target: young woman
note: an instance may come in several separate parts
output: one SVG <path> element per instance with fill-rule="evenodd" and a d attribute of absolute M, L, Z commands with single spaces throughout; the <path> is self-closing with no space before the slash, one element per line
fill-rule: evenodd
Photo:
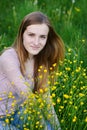
<path fill-rule="evenodd" d="M 33 12 L 24 17 L 24 18 L 20 26 L 19 31 L 13 46 L 9 48 L 2 53 L 0 57 L 0 130 L 4 130 L 2 129 L 4 128 L 8 129 L 7 126 L 3 126 L 4 119 L 7 112 L 10 113 L 15 111 L 13 105 L 12 107 L 12 102 L 15 97 L 15 99 L 17 104 L 20 106 L 20 104 L 24 102 L 27 98 L 27 93 L 34 93 L 37 91 L 39 94 L 40 89 L 44 90 L 47 86 L 48 88 L 47 82 L 47 78 L 50 73 L 50 69 L 49 69 L 55 62 L 58 66 L 59 61 L 63 59 L 64 55 L 64 47 L 63 42 L 61 39 L 54 30 L 50 22 L 47 17 L 43 13 L 39 12 Z M 46 123 L 47 125 L 45 129 L 52 130 L 50 129 L 58 130 L 56 129 L 61 130 L 60 125 L 56 114 L 53 106 L 51 106 L 49 113 L 54 116 L 50 117 L 54 120 L 54 124 L 51 128 L 51 120 L 47 121 Z M 38 79 L 39 73 L 38 69 L 41 65 L 42 66 L 47 70 L 47 73 L 40 72 L 43 76 L 39 81 Z M 13 122 L 10 126 L 12 130 L 17 130 L 17 129 Z M 47 93 L 47 101 L 49 104 L 50 95 L 50 91 L 48 95 Z M 29 83 L 30 87 L 29 87 L 25 84 L 26 80 Z M 23 97 L 22 92 L 25 93 Z M 35 80 L 31 80 L 32 77 Z M 9 98 L 7 97 L 13 97 L 11 98 L 7 99 Z M 43 98 L 44 96 L 46 93 L 44 93 Z"/>

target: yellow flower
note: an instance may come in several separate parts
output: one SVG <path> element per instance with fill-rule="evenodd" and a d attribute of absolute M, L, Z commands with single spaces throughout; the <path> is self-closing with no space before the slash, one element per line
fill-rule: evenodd
<path fill-rule="evenodd" d="M 81 97 L 85 96 L 85 94 L 81 93 L 79 93 L 80 98 Z"/>
<path fill-rule="evenodd" d="M 48 107 L 48 110 L 51 106 L 49 103 L 47 107 Z"/>
<path fill-rule="evenodd" d="M 13 119 L 15 118 L 11 118 L 11 121 L 15 120 Z"/>
<path fill-rule="evenodd" d="M 50 99 L 52 99 L 52 96 L 50 94 Z"/>
<path fill-rule="evenodd" d="M 14 107 L 16 104 L 16 100 L 14 100 L 11 105 Z"/>
<path fill-rule="evenodd" d="M 82 42 L 85 42 L 85 39 L 82 39 Z"/>
<path fill-rule="evenodd" d="M 67 99 L 70 97 L 69 95 L 65 94 L 62 96 Z"/>
<path fill-rule="evenodd" d="M 8 110 L 6 110 L 6 113 L 8 113 Z"/>
<path fill-rule="evenodd" d="M 71 114 L 72 113 L 68 113 L 69 117 Z"/>
<path fill-rule="evenodd" d="M 74 103 L 71 101 L 68 103 L 71 105 Z"/>
<path fill-rule="evenodd" d="M 86 76 L 86 73 L 83 73 L 83 76 Z"/>
<path fill-rule="evenodd" d="M 12 85 L 14 85 L 14 82 L 11 82 Z"/>
<path fill-rule="evenodd" d="M 53 67 L 56 67 L 57 64 L 55 63 L 54 62 Z"/>
<path fill-rule="evenodd" d="M 48 90 L 47 86 L 44 90 L 46 93 Z"/>
<path fill-rule="evenodd" d="M 23 77 L 21 74 L 19 78 L 22 79 Z"/>
<path fill-rule="evenodd" d="M 64 107 L 65 106 L 60 106 L 60 109 L 63 109 Z"/>
<path fill-rule="evenodd" d="M 76 63 L 78 61 L 75 60 L 72 62 Z"/>
<path fill-rule="evenodd" d="M 10 92 L 9 91 L 8 98 L 12 98 L 13 94 L 14 93 Z"/>
<path fill-rule="evenodd" d="M 25 94 L 22 90 L 20 94 L 23 96 Z"/>
<path fill-rule="evenodd" d="M 9 123 L 9 119 L 5 119 L 5 121 L 8 125 Z"/>
<path fill-rule="evenodd" d="M 70 64 L 72 64 L 72 61 L 70 61 Z"/>
<path fill-rule="evenodd" d="M 41 97 L 40 99 L 39 97 L 38 102 L 41 103 L 42 101 Z"/>
<path fill-rule="evenodd" d="M 81 107 L 84 103 L 85 102 L 80 102 Z"/>
<path fill-rule="evenodd" d="M 61 101 L 61 99 L 59 98 L 57 98 L 57 103 L 60 103 Z"/>
<path fill-rule="evenodd" d="M 50 71 L 51 70 L 54 68 L 50 67 Z"/>
<path fill-rule="evenodd" d="M 0 98 L 0 102 L 2 100 L 1 96 Z"/>
<path fill-rule="evenodd" d="M 51 118 L 51 114 L 50 114 L 46 117 L 48 117 L 49 120 Z"/>
<path fill-rule="evenodd" d="M 33 103 L 31 102 L 28 104 L 31 106 L 33 106 Z"/>
<path fill-rule="evenodd" d="M 53 92 L 52 95 L 53 99 L 55 96 L 55 94 Z"/>
<path fill-rule="evenodd" d="M 75 115 L 72 121 L 75 122 L 76 122 L 77 118 Z"/>
<path fill-rule="evenodd" d="M 71 89 L 70 94 L 73 94 L 73 91 Z"/>
<path fill-rule="evenodd" d="M 38 73 L 39 72 L 42 70 L 38 69 Z"/>
<path fill-rule="evenodd" d="M 67 103 L 67 100 L 64 100 L 64 103 Z"/>
<path fill-rule="evenodd" d="M 76 72 L 80 72 L 81 68 L 79 66 L 76 70 Z"/>
<path fill-rule="evenodd" d="M 61 122 L 62 124 L 64 121 L 64 119 L 62 119 Z"/>
<path fill-rule="evenodd" d="M 42 115 L 38 116 L 41 118 L 39 119 L 42 119 Z"/>
<path fill-rule="evenodd" d="M 20 119 L 23 120 L 23 117 L 21 115 Z"/>
<path fill-rule="evenodd" d="M 35 127 L 38 128 L 37 124 Z"/>
<path fill-rule="evenodd" d="M 44 68 L 42 67 L 44 66 L 40 66 L 40 69 Z"/>
<path fill-rule="evenodd" d="M 42 102 L 39 107 L 39 108 L 43 108 L 44 104 Z"/>
<path fill-rule="evenodd" d="M 74 107 L 77 111 L 78 107 L 77 106 Z"/>
<path fill-rule="evenodd" d="M 63 88 L 65 88 L 64 84 L 62 87 Z"/>
<path fill-rule="evenodd" d="M 49 84 L 52 82 L 48 81 L 48 85 Z"/>
<path fill-rule="evenodd" d="M 47 73 L 47 69 L 44 69 L 44 73 Z"/>
<path fill-rule="evenodd" d="M 71 87 L 74 89 L 77 87 L 74 85 Z"/>
<path fill-rule="evenodd" d="M 61 112 L 61 109 L 59 109 L 59 112 Z"/>
<path fill-rule="evenodd" d="M 28 128 L 24 128 L 24 130 L 30 130 Z"/>
<path fill-rule="evenodd" d="M 84 110 L 84 112 L 87 112 L 87 110 Z"/>
<path fill-rule="evenodd" d="M 31 120 L 31 118 L 32 117 L 28 116 L 28 120 Z"/>
<path fill-rule="evenodd" d="M 8 114 L 5 116 L 9 117 L 12 115 Z"/>
<path fill-rule="evenodd" d="M 36 125 L 39 125 L 40 122 L 38 121 L 37 120 Z"/>
<path fill-rule="evenodd" d="M 41 75 L 39 75 L 39 77 L 41 80 L 43 76 Z"/>
<path fill-rule="evenodd" d="M 52 91 L 56 89 L 56 86 L 53 86 L 52 89 Z"/>
<path fill-rule="evenodd" d="M 31 114 L 32 113 L 29 109 L 28 113 Z"/>
<path fill-rule="evenodd" d="M 4 46 L 4 50 L 5 49 L 8 47 Z"/>
<path fill-rule="evenodd" d="M 54 102 L 52 102 L 52 105 L 55 106 L 57 104 Z"/>
<path fill-rule="evenodd" d="M 80 61 L 81 64 L 83 64 L 83 61 Z"/>
<path fill-rule="evenodd" d="M 44 126 L 40 125 L 40 129 L 41 128 Z"/>
<path fill-rule="evenodd" d="M 55 83 L 54 81 L 54 85 L 55 85 L 59 84 L 57 80 Z"/>
<path fill-rule="evenodd" d="M 40 115 L 40 112 L 38 110 L 37 114 Z"/>
<path fill-rule="evenodd" d="M 25 85 L 29 87 L 30 87 L 30 84 L 28 82 L 24 82 Z"/>
<path fill-rule="evenodd" d="M 68 52 L 71 52 L 71 48 L 68 48 Z"/>
<path fill-rule="evenodd" d="M 85 122 L 87 122 L 87 116 L 85 119 Z"/>
<path fill-rule="evenodd" d="M 64 68 L 68 71 L 70 71 L 72 69 L 69 67 Z"/>
<path fill-rule="evenodd" d="M 27 114 L 28 110 L 26 108 L 24 111 L 24 114 Z"/>
<path fill-rule="evenodd" d="M 44 91 L 43 90 L 43 89 L 41 89 L 39 90 L 42 95 Z"/>
<path fill-rule="evenodd" d="M 54 78 L 54 75 L 52 75 L 51 78 Z"/>
<path fill-rule="evenodd" d="M 61 72 L 58 72 L 57 71 L 56 76 L 60 76 L 64 73 Z"/>
<path fill-rule="evenodd" d="M 11 113 L 13 116 L 14 112 L 12 108 L 11 112 L 12 111 Z"/>

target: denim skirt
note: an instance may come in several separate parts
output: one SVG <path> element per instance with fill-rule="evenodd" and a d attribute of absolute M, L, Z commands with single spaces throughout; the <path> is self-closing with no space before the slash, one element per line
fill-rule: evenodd
<path fill-rule="evenodd" d="M 23 130 L 23 124 L 22 120 L 20 120 L 18 113 L 19 112 L 15 112 L 15 113 L 12 117 L 15 119 L 10 123 L 12 124 L 7 125 L 9 124 L 5 124 L 5 116 L 4 118 L 0 118 L 0 130 Z M 45 130 L 53 130 L 53 129 L 50 123 L 48 122 L 50 121 L 46 121 L 47 129 Z M 20 128 L 17 127 L 20 126 Z M 21 110 L 20 109 L 20 111 L 21 111 Z"/>
<path fill-rule="evenodd" d="M 0 121 L 0 130 L 23 130 L 23 128 L 18 129 L 17 127 L 11 124 L 9 125 L 3 125 L 6 123 L 4 121 Z M 48 121 L 46 122 L 47 124 L 47 130 L 53 130 L 53 129 Z"/>
<path fill-rule="evenodd" d="M 18 128 L 12 125 L 5 125 L 5 122 L 4 121 L 0 121 L 0 130 L 20 130 Z"/>

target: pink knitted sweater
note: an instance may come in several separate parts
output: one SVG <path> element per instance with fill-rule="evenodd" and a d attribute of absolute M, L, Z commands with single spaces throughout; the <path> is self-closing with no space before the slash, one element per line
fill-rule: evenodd
<path fill-rule="evenodd" d="M 12 104 L 13 103 L 16 101 L 16 103 L 20 105 L 24 100 L 25 98 L 22 94 L 21 92 L 27 93 L 28 91 L 28 90 L 32 92 L 33 88 L 33 81 L 30 80 L 27 75 L 23 76 L 20 70 L 20 63 L 16 52 L 14 48 L 11 48 L 7 50 L 0 56 L 0 115 L 6 115 L 6 112 L 11 113 L 9 112 L 14 111 L 14 108 Z M 27 85 L 26 86 L 26 82 L 29 83 L 30 87 Z"/>

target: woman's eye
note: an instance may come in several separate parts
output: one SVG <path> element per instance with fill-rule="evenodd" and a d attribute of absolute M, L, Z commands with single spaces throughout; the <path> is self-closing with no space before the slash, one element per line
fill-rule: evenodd
<path fill-rule="evenodd" d="M 35 35 L 33 34 L 27 34 L 32 37 Z"/>
<path fill-rule="evenodd" d="M 41 36 L 42 39 L 46 39 L 46 36 Z"/>

